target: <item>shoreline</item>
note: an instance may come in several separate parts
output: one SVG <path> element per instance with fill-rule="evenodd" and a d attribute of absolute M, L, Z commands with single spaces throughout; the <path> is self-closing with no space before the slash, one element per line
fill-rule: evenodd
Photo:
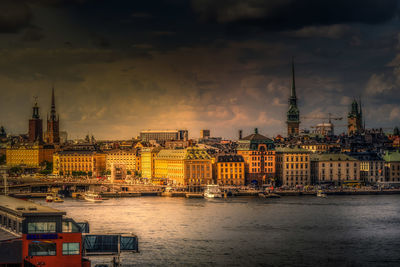
<path fill-rule="evenodd" d="M 161 192 L 116 192 L 118 193 L 110 192 L 101 192 L 100 194 L 105 198 L 124 198 L 156 196 L 161 197 L 171 197 L 194 198 L 203 198 L 202 193 L 195 194 L 192 192 L 174 192 L 170 194 L 166 195 Z M 341 195 L 345 196 L 350 195 L 387 195 L 400 194 L 400 189 L 396 189 L 394 190 L 334 190 L 324 191 L 325 194 L 330 195 Z M 317 192 L 315 191 L 275 191 L 273 193 L 281 197 L 300 196 L 316 196 Z M 10 193 L 9 196 L 20 198 L 45 198 L 48 193 Z M 264 198 L 258 195 L 261 193 L 258 191 L 247 191 L 245 192 L 237 192 L 224 198 L 250 197 L 259 198 Z"/>

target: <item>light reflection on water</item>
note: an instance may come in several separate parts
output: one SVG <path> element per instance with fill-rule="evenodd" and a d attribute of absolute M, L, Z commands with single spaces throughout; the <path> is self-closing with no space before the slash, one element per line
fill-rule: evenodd
<path fill-rule="evenodd" d="M 78 221 L 89 220 L 91 233 L 133 233 L 139 236 L 140 254 L 125 254 L 121 257 L 124 265 L 179 266 L 218 266 L 222 265 L 243 266 L 400 266 L 400 194 L 390 196 L 330 196 L 326 199 L 311 197 L 288 197 L 277 199 L 232 198 L 227 200 L 215 200 L 149 197 L 110 199 L 100 203 L 94 203 L 69 199 L 62 203 L 47 203 L 39 201 L 43 204 L 67 211 L 67 215 Z"/>

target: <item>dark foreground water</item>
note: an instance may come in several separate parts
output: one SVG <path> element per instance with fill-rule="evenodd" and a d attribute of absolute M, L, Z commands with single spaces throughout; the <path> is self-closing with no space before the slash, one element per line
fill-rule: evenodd
<path fill-rule="evenodd" d="M 91 232 L 97 233 L 110 232 L 132 232 L 139 236 L 140 253 L 122 255 L 123 265 L 156 266 L 313 266 L 400 266 L 400 194 L 390 196 L 330 196 L 326 199 L 314 197 L 287 197 L 273 200 L 242 198 L 217 200 L 150 197 L 111 199 L 98 204 L 70 199 L 62 203 L 45 204 L 67 211 L 68 216 L 73 218 L 77 221 L 86 220 L 90 222 Z M 101 260 L 92 258 L 95 262 Z"/>

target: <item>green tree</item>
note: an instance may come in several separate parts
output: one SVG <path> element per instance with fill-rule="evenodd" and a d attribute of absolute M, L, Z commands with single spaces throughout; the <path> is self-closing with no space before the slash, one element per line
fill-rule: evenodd
<path fill-rule="evenodd" d="M 0 155 L 0 164 L 5 164 L 6 162 L 6 155 Z"/>

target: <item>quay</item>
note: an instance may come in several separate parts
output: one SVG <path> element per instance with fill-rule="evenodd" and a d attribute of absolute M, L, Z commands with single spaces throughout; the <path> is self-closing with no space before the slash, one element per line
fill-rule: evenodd
<path fill-rule="evenodd" d="M 132 234 L 89 234 L 89 222 L 76 222 L 71 218 L 66 217 L 66 212 L 32 202 L 1 195 L 0 200 L 0 266 L 28 266 L 32 267 L 39 266 L 58 266 L 62 267 L 77 266 L 87 267 L 91 266 L 90 257 L 98 255 L 109 255 L 114 256 L 114 262 L 119 265 L 119 256 L 121 252 L 138 252 L 138 237 Z"/>

